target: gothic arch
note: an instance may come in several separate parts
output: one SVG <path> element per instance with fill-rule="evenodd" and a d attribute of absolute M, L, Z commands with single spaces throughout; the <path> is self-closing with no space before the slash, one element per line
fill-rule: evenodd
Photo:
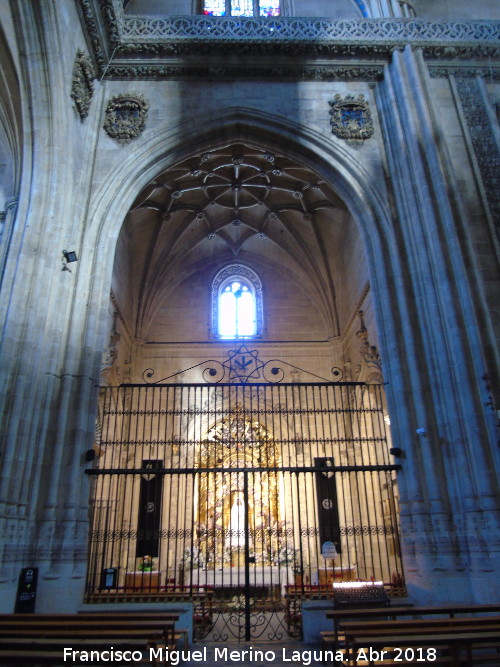
<path fill-rule="evenodd" d="M 409 329 L 408 305 L 398 300 L 394 290 L 394 283 L 400 292 L 410 288 L 403 259 L 400 255 L 382 179 L 375 180 L 350 150 L 320 133 L 269 114 L 243 108 L 228 108 L 207 121 L 201 131 L 191 123 L 185 123 L 157 132 L 145 132 L 141 146 L 110 173 L 90 205 L 87 228 L 78 275 L 78 285 L 74 303 L 88 302 L 92 305 L 86 316 L 85 335 L 86 347 L 93 352 L 82 358 L 81 371 L 90 377 L 98 377 L 100 357 L 109 336 L 109 296 L 116 245 L 122 223 L 139 193 L 160 173 L 188 158 L 221 146 L 241 142 L 265 150 L 281 152 L 313 170 L 331 186 L 346 205 L 358 226 L 364 246 L 378 330 L 378 341 L 384 364 L 384 377 L 387 383 L 387 397 L 394 440 L 405 437 L 414 428 L 413 403 L 401 404 L 400 395 L 412 395 L 413 381 L 410 372 L 411 365 L 402 332 Z M 426 496 L 426 475 L 400 476 L 401 499 Z M 399 408 L 392 416 L 391 405 Z M 94 392 L 93 405 L 98 397 Z"/>
<path fill-rule="evenodd" d="M 406 306 L 398 304 L 394 295 L 394 282 L 403 288 L 408 281 L 403 260 L 395 250 L 397 246 L 391 224 L 390 209 L 382 180 L 374 181 L 355 155 L 338 142 L 326 139 L 323 134 L 267 113 L 243 108 L 228 108 L 215 117 L 207 119 L 201 132 L 193 123 L 186 123 L 157 132 L 145 133 L 143 145 L 112 171 L 91 204 L 84 247 L 92 251 L 82 253 L 78 290 L 82 292 L 83 298 L 76 298 L 75 303 L 89 300 L 87 289 L 91 291 L 90 302 L 98 306 L 89 313 L 86 337 L 89 347 L 96 352 L 84 360 L 82 364 L 93 363 L 84 371 L 91 377 L 99 377 L 99 361 L 109 336 L 109 297 L 116 243 L 122 222 L 138 194 L 157 174 L 191 156 L 231 142 L 244 142 L 270 150 L 280 151 L 311 168 L 329 183 L 347 206 L 360 231 L 368 265 L 381 356 L 384 360 L 384 376 L 387 383 L 387 398 L 389 405 L 400 405 L 392 420 L 393 435 L 396 440 L 399 433 L 411 433 L 412 423 L 411 405 L 406 409 L 398 399 L 401 394 L 411 392 L 411 380 L 404 342 L 399 332 L 403 326 L 409 326 Z M 422 479 L 408 479 L 410 494 L 421 494 Z"/>
<path fill-rule="evenodd" d="M 96 330 L 100 342 L 94 342 L 98 349 L 103 350 L 108 326 L 108 300 L 116 243 L 122 222 L 139 192 L 160 173 L 190 156 L 233 142 L 243 142 L 266 149 L 279 151 L 312 169 L 328 182 L 344 202 L 358 225 L 365 248 L 379 329 L 381 347 L 391 346 L 391 363 L 397 363 L 395 352 L 397 341 L 386 342 L 386 333 L 398 329 L 392 322 L 393 312 L 385 305 L 390 303 L 390 276 L 397 275 L 404 284 L 404 268 L 390 248 L 393 244 L 388 203 L 380 181 L 374 182 L 362 164 L 341 143 L 326 139 L 322 133 L 289 122 L 273 115 L 254 110 L 236 107 L 224 110 L 216 117 L 207 120 L 201 131 L 191 123 L 184 123 L 160 132 L 145 133 L 143 145 L 112 171 L 95 197 L 90 207 L 84 248 L 92 249 L 92 253 L 82 253 L 79 289 L 86 289 L 83 282 L 92 277 L 94 296 L 99 305 L 101 315 L 94 313 L 100 326 Z M 96 367 L 89 369 L 89 376 L 97 372 Z M 389 363 L 385 368 L 386 374 L 390 372 Z"/>
<path fill-rule="evenodd" d="M 104 252 L 106 261 L 112 258 L 117 237 L 123 220 L 137 194 L 160 172 L 193 154 L 210 150 L 230 142 L 245 141 L 253 145 L 285 152 L 292 158 L 309 166 L 327 180 L 346 204 L 359 226 L 364 239 L 367 252 L 373 259 L 376 252 L 378 261 L 385 260 L 382 249 L 391 234 L 387 203 L 379 181 L 374 183 L 360 161 L 356 160 L 351 152 L 332 140 L 325 140 L 324 134 L 259 111 L 235 107 L 223 111 L 215 118 L 205 120 L 202 133 L 190 122 L 144 137 L 143 146 L 127 159 L 116 166 L 95 197 L 89 211 L 89 223 L 86 241 Z"/>

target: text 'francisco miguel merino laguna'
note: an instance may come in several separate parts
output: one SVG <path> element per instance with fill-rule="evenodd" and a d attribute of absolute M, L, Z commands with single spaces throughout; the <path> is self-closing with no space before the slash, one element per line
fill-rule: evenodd
<path fill-rule="evenodd" d="M 343 662 L 344 657 L 341 651 L 323 650 L 292 650 L 284 648 L 278 653 L 271 650 L 261 650 L 250 648 L 242 650 L 232 650 L 225 647 L 214 647 L 213 661 L 222 663 L 235 662 L 249 663 L 256 662 L 264 662 L 271 663 L 280 658 L 283 662 L 300 663 L 306 667 L 320 662 Z M 142 651 L 122 650 L 111 648 L 107 650 L 75 650 L 71 648 L 64 648 L 63 656 L 64 662 L 140 662 L 144 657 Z M 203 663 L 208 661 L 207 648 L 205 647 L 201 650 L 171 650 L 161 647 L 149 647 L 149 660 L 167 661 L 172 667 L 176 667 L 186 661 L 190 661 Z"/>

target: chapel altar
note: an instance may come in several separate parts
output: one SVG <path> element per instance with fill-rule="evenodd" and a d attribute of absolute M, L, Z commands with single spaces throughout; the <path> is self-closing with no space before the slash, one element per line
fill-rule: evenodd
<path fill-rule="evenodd" d="M 211 586 L 215 588 L 242 588 L 245 584 L 245 567 L 224 567 L 226 568 L 215 570 L 208 570 L 198 569 L 188 572 L 184 583 L 199 586 Z M 285 565 L 281 566 L 266 566 L 249 564 L 249 585 L 252 587 L 258 587 L 279 588 L 281 594 L 284 594 L 286 586 L 294 583 L 294 575 L 291 568 Z"/>

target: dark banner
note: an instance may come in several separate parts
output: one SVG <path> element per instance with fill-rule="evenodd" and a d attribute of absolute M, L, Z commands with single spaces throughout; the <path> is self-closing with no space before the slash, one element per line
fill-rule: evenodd
<path fill-rule="evenodd" d="M 163 475 L 155 475 L 154 470 L 163 467 L 163 460 L 142 460 L 142 467 L 152 471 L 141 475 L 138 516 L 138 527 L 136 551 L 136 557 L 143 557 L 147 555 L 156 558 L 159 554 L 159 534 L 161 519 L 162 485 L 163 479 Z"/>
<path fill-rule="evenodd" d="M 319 530 L 322 549 L 325 543 L 333 543 L 338 554 L 342 553 L 341 552 L 340 528 L 335 477 L 335 473 L 329 469 L 334 465 L 333 459 L 329 458 L 314 458 L 315 467 L 322 471 L 316 473 L 316 488 L 318 508 Z"/>
<path fill-rule="evenodd" d="M 35 568 L 25 568 L 21 570 L 18 582 L 18 587 L 15 606 L 15 613 L 34 613 L 35 607 L 37 588 L 38 568 L 34 567 Z"/>

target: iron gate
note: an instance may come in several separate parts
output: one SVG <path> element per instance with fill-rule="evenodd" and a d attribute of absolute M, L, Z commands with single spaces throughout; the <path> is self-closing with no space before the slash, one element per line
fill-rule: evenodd
<path fill-rule="evenodd" d="M 383 581 L 387 589 L 403 586 L 398 530 L 396 466 L 391 464 L 383 404 L 383 388 L 379 385 L 322 382 L 303 384 L 226 383 L 213 384 L 132 385 L 101 389 L 97 455 L 92 468 L 92 513 L 86 600 L 193 600 L 195 637 L 219 640 L 280 639 L 286 636 L 301 636 L 301 604 L 305 597 L 332 597 L 334 583 L 353 581 Z"/>

